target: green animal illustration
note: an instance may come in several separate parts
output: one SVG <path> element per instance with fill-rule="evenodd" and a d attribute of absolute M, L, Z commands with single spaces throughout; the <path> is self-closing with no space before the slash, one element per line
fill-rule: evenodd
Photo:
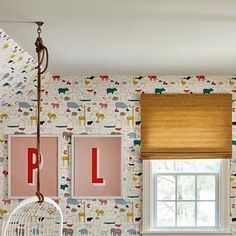
<path fill-rule="evenodd" d="M 59 88 L 58 91 L 59 94 L 64 94 L 68 91 L 70 90 L 67 88 Z"/>
<path fill-rule="evenodd" d="M 204 94 L 209 94 L 213 92 L 215 90 L 212 88 L 204 88 L 203 91 Z"/>
<path fill-rule="evenodd" d="M 165 90 L 165 88 L 156 88 L 155 90 L 155 94 L 162 94 Z"/>
<path fill-rule="evenodd" d="M 107 94 L 114 94 L 115 90 L 116 91 L 118 90 L 115 88 L 107 88 L 106 92 L 107 90 Z"/>

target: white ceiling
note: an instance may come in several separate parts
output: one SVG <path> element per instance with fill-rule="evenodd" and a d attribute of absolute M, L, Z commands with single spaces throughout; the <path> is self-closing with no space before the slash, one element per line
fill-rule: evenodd
<path fill-rule="evenodd" d="M 34 43 L 36 36 L 36 25 L 27 23 L 6 23 L 6 21 L 21 22 L 44 21 L 43 32 L 43 39 L 50 52 L 50 65 L 49 70 L 53 73 L 70 75 L 115 74 L 119 75 L 138 74 L 149 74 L 156 73 L 161 75 L 170 74 L 195 74 L 199 73 L 212 74 L 236 74 L 236 0 L 230 0 L 115 0 L 71 0 L 67 1 L 57 0 L 1 0 L 0 7 L 0 27 L 13 37 L 24 49 L 34 56 Z"/>

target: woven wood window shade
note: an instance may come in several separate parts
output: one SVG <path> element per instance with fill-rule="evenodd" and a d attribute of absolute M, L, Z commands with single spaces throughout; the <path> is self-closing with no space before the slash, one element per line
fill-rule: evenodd
<path fill-rule="evenodd" d="M 232 152 L 232 94 L 147 94 L 143 94 L 141 97 L 141 155 L 143 159 L 174 159 L 213 158 L 231 158 Z"/>

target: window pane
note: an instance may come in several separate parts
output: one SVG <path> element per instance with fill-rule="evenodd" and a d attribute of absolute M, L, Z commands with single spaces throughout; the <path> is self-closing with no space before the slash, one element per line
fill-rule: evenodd
<path fill-rule="evenodd" d="M 198 200 L 215 200 L 215 176 L 206 175 L 204 176 L 197 176 L 197 194 Z"/>
<path fill-rule="evenodd" d="M 183 226 L 187 227 L 191 226 L 195 226 L 195 202 L 178 202 L 177 205 L 177 226 Z"/>
<path fill-rule="evenodd" d="M 175 198 L 175 177 L 173 176 L 165 175 L 161 175 L 163 176 L 158 175 L 157 178 L 157 200 L 174 200 Z"/>
<path fill-rule="evenodd" d="M 153 169 L 154 173 L 158 173 L 162 172 L 160 173 L 167 172 L 173 172 L 175 171 L 174 164 L 175 166 L 175 161 L 171 160 L 159 160 L 157 161 L 152 161 L 153 165 Z"/>
<path fill-rule="evenodd" d="M 182 176 L 177 176 L 177 199 L 180 200 L 195 200 L 195 176 L 188 175 L 184 175 Z"/>
<path fill-rule="evenodd" d="M 159 173 L 178 172 L 187 172 L 191 173 L 196 172 L 204 172 L 217 173 L 219 172 L 220 166 L 221 161 L 219 160 L 203 159 L 205 160 L 160 160 L 152 161 L 153 169 L 154 173 Z"/>
<path fill-rule="evenodd" d="M 220 169 L 221 161 L 219 160 L 207 159 L 203 159 L 205 160 L 196 160 L 196 171 L 199 172 L 205 172 L 218 173 Z"/>
<path fill-rule="evenodd" d="M 158 227 L 167 227 L 167 226 L 171 227 L 175 226 L 175 203 L 171 202 L 158 202 L 157 205 L 157 223 Z"/>
<path fill-rule="evenodd" d="M 214 227 L 215 225 L 215 202 L 198 202 L 197 207 L 197 226 L 209 226 Z"/>
<path fill-rule="evenodd" d="M 155 182 L 154 191 L 155 189 L 154 206 L 154 227 L 172 228 L 174 230 L 180 230 L 183 228 L 187 229 L 216 227 L 218 224 L 218 213 L 217 215 L 218 204 L 217 200 L 219 195 L 218 178 L 220 178 L 220 170 L 221 160 L 207 160 L 156 160 L 151 161 L 154 175 Z"/>

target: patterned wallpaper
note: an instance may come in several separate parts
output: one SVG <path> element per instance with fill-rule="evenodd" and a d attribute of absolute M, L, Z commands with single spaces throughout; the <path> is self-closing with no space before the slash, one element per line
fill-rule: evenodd
<path fill-rule="evenodd" d="M 60 196 L 59 204 L 63 211 L 64 217 L 64 233 L 71 236 L 82 235 L 140 235 L 141 226 L 142 182 L 142 161 L 140 157 L 140 104 L 139 99 L 141 93 L 207 93 L 236 93 L 236 77 L 230 76 L 205 76 L 201 75 L 181 76 L 159 76 L 155 75 L 135 76 L 110 76 L 106 75 L 74 77 L 62 77 L 58 75 L 45 74 L 42 84 L 42 111 L 41 126 L 43 134 L 59 134 L 63 137 L 61 145 L 59 166 Z M 7 134 L 32 134 L 36 132 L 35 116 L 36 96 L 34 63 L 32 58 L 7 35 L 0 29 L 0 92 L 0 187 L 0 222 L 2 222 L 11 210 L 19 201 L 7 199 L 8 168 L 7 163 Z M 67 151 L 71 144 L 71 134 L 122 134 L 124 138 L 124 148 L 123 177 L 124 199 L 109 200 L 105 199 L 79 200 L 70 198 L 71 176 L 70 156 Z M 231 212 L 232 230 L 236 229 L 236 163 L 234 158 L 231 163 L 232 174 L 231 179 Z M 233 96 L 233 103 L 232 114 L 235 121 L 236 103 L 236 96 Z M 234 135 L 233 148 L 233 154 L 235 157 L 236 145 L 236 139 Z M 79 216 L 85 213 L 85 220 Z"/>

